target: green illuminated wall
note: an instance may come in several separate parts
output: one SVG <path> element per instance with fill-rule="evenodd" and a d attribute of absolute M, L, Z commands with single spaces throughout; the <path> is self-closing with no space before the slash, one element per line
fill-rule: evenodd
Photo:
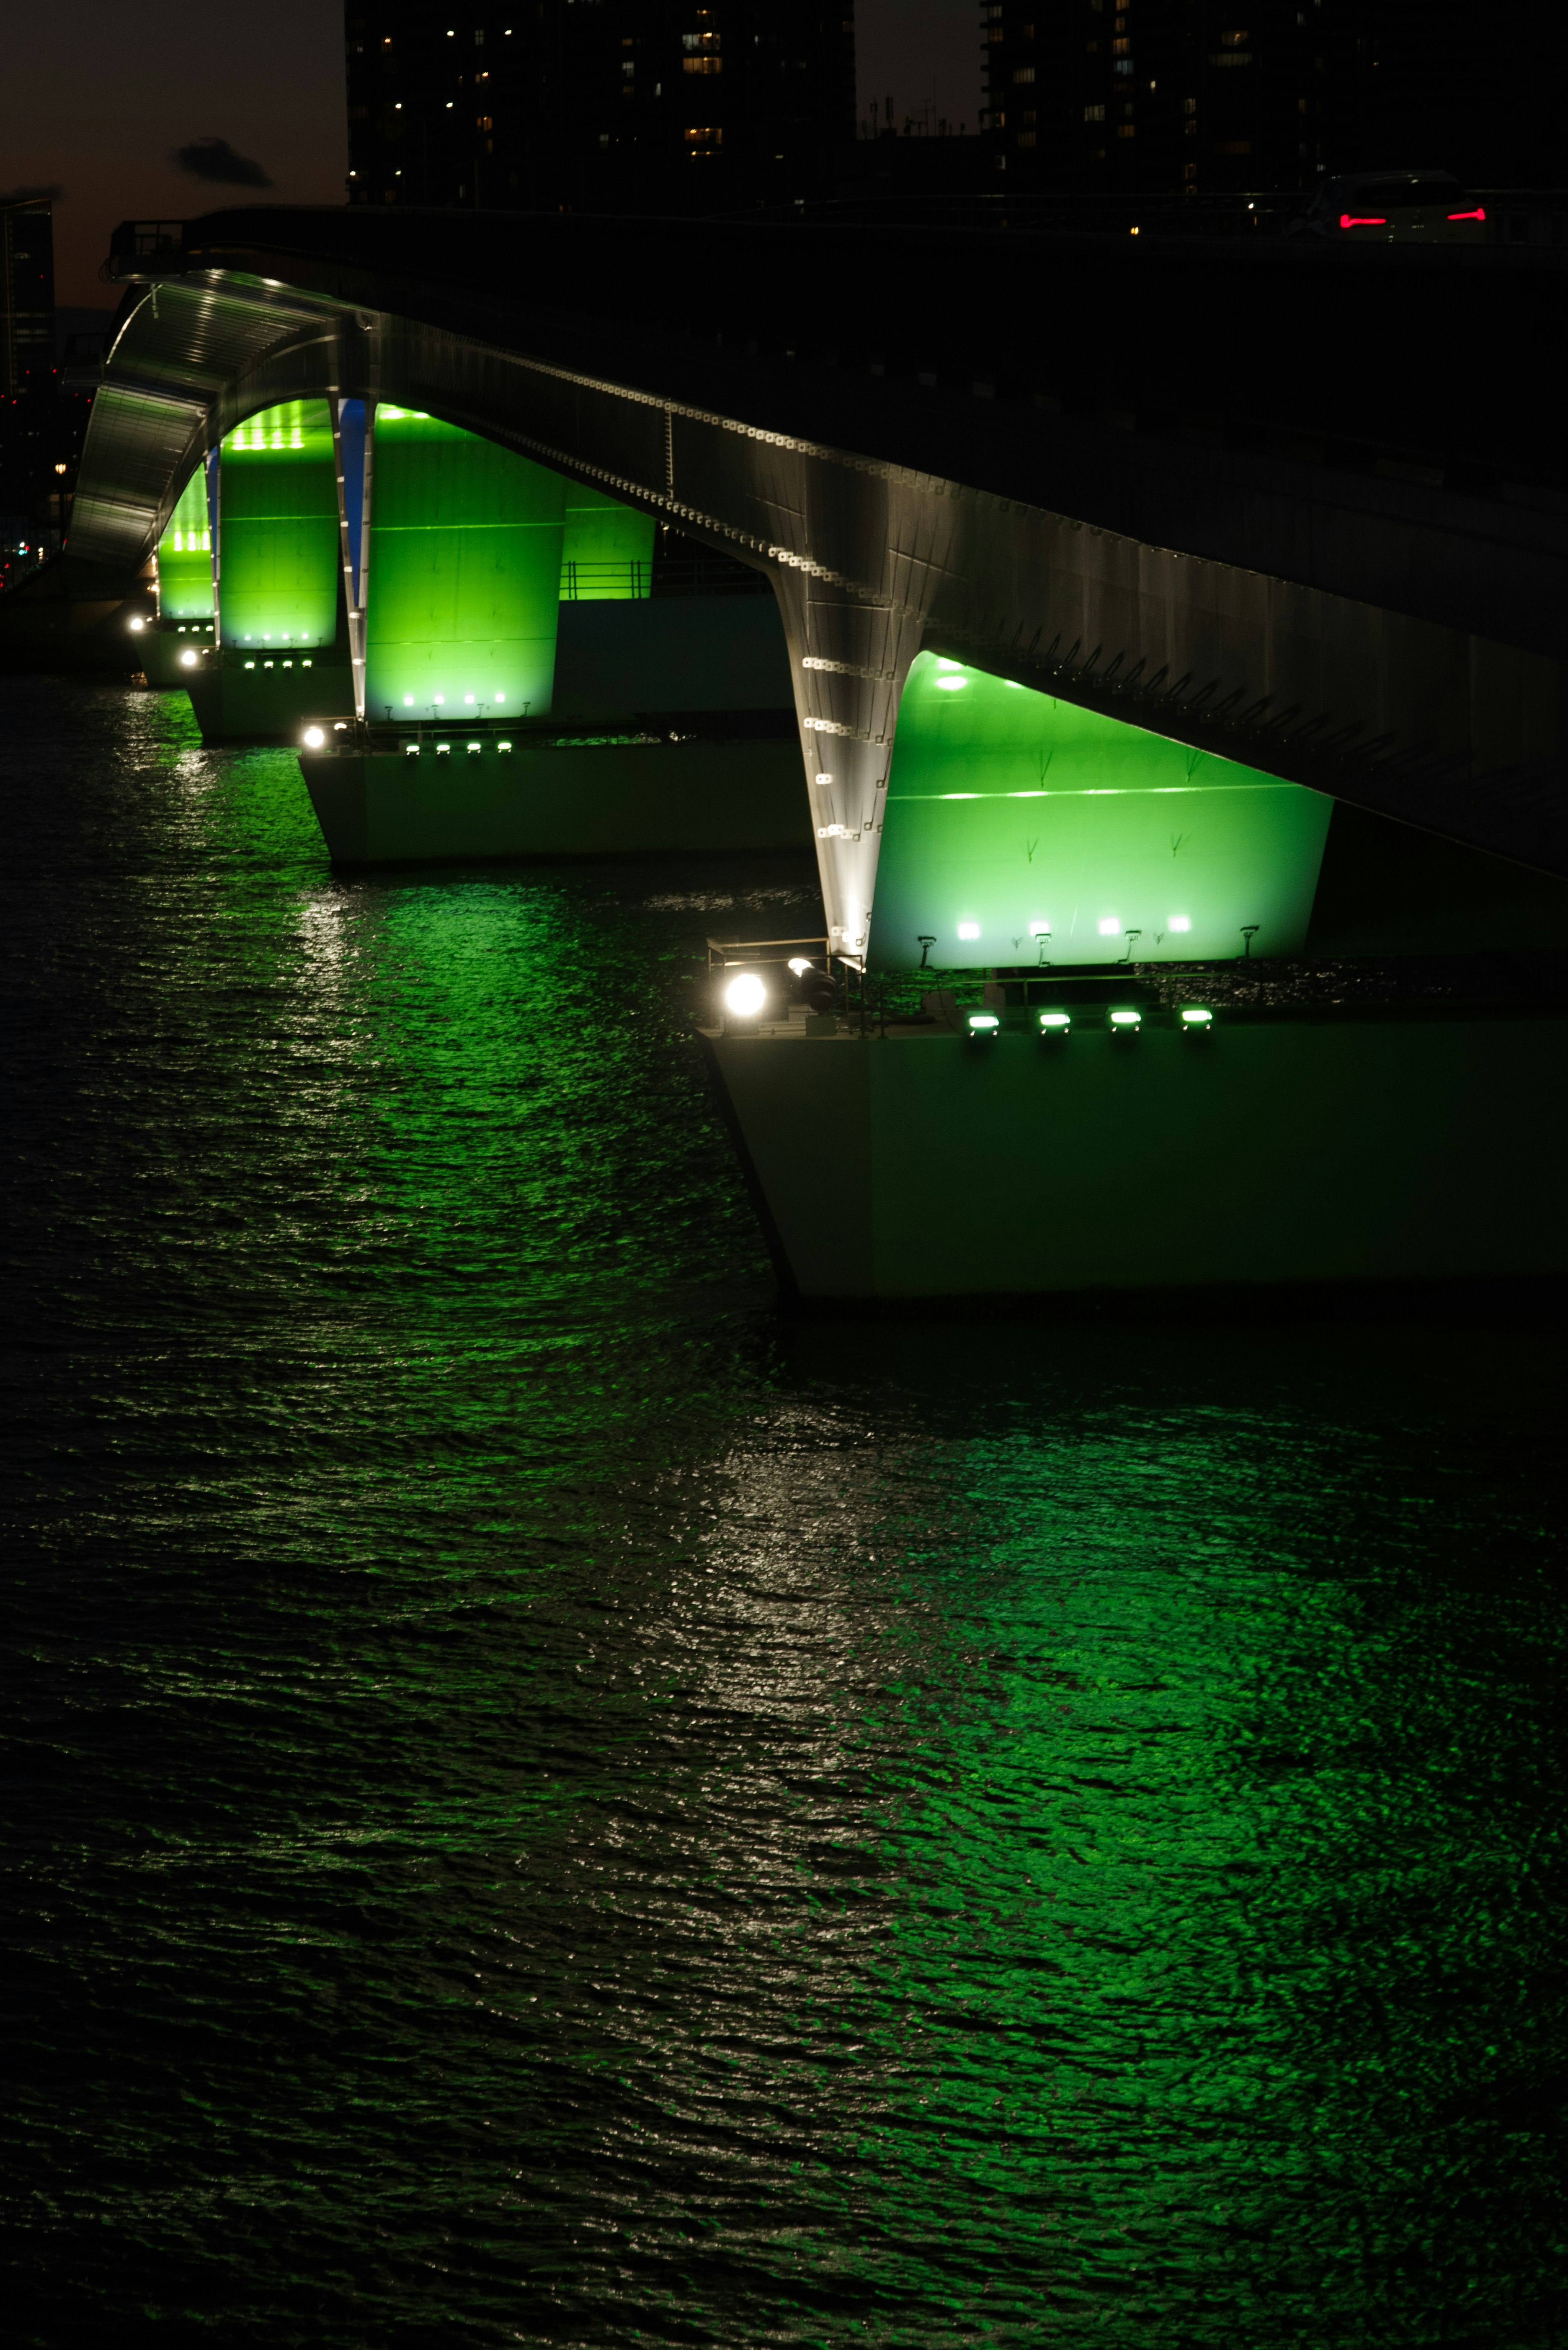
<path fill-rule="evenodd" d="M 211 620 L 213 606 L 211 540 L 205 464 L 200 465 L 182 494 L 158 547 L 159 610 L 163 619 Z"/>
<path fill-rule="evenodd" d="M 949 660 L 922 653 L 912 668 L 901 702 L 877 881 L 869 959 L 885 970 L 919 966 L 922 935 L 932 939 L 928 962 L 937 968 L 1106 962 L 1129 955 L 1137 962 L 1228 959 L 1250 951 L 1258 956 L 1300 952 L 1306 932 L 1333 804 L 1326 796 Z"/>
<path fill-rule="evenodd" d="M 429 415 L 381 405 L 375 413 L 367 619 L 367 712 L 372 718 L 402 713 L 458 721 L 466 713 L 514 716 L 548 713 L 553 688 L 566 486 L 559 475 Z"/>
<path fill-rule="evenodd" d="M 649 595 L 655 529 L 654 520 L 586 485 L 566 483 L 560 595 L 564 600 L 627 600 Z"/>
<path fill-rule="evenodd" d="M 220 464 L 220 632 L 225 644 L 321 646 L 335 640 L 340 568 L 338 507 L 331 421 L 325 400 L 285 402 L 247 421 L 223 439 Z"/>

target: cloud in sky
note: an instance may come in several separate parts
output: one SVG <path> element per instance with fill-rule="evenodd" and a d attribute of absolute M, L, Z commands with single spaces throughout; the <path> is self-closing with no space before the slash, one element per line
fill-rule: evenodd
<path fill-rule="evenodd" d="M 182 172 L 202 181 L 229 185 L 265 188 L 274 183 L 260 163 L 237 153 L 226 139 L 215 136 L 202 137 L 173 151 L 171 161 Z"/>

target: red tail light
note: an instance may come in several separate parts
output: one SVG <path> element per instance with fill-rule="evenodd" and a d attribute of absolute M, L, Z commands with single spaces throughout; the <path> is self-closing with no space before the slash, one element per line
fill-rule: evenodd
<path fill-rule="evenodd" d="M 1451 222 L 1472 220 L 1483 223 L 1486 216 L 1483 209 L 1479 207 L 1471 211 L 1449 213 L 1447 217 Z"/>
<path fill-rule="evenodd" d="M 1386 218 L 1376 217 L 1358 217 L 1342 213 L 1338 224 L 1343 231 L 1364 225 L 1387 225 Z"/>

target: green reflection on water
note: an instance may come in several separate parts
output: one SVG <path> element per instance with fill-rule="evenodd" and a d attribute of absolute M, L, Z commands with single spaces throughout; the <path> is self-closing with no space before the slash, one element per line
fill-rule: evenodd
<path fill-rule="evenodd" d="M 35 1335 L 7 1421 L 26 1476 L 13 1630 L 28 1794 L 15 1832 L 17 1974 L 29 2002 L 14 2121 L 32 2200 L 14 2269 L 46 2343 L 71 2324 L 283 2343 L 810 2343 L 1546 2344 L 1561 2337 L 1558 2159 L 1563 2054 L 1559 1367 L 1530 1333 L 783 1329 L 736 1174 L 659 986 L 723 899 L 766 909 L 739 880 L 482 873 L 343 884 L 327 869 L 291 757 L 202 753 L 177 699 L 145 698 L 22 816 L 46 826 L 78 794 L 83 829 L 16 854 L 13 1252 Z"/>

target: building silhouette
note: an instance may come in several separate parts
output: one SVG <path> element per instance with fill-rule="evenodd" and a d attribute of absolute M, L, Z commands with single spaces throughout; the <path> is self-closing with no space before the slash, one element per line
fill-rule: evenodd
<path fill-rule="evenodd" d="M 1508 41 L 1479 35 L 1473 18 L 1417 0 L 982 0 L 981 29 L 986 87 L 984 120 L 997 189 L 1137 193 L 1309 189 L 1324 174 L 1367 167 L 1448 169 L 1475 184 L 1525 187 L 1560 184 L 1568 172 L 1557 90 L 1563 47 L 1563 10 L 1532 0 L 1510 11 Z"/>
<path fill-rule="evenodd" d="M 671 0 L 528 0 L 511 8 L 434 0 L 350 0 L 346 14 L 351 203 L 504 209 L 708 213 L 791 202 L 827 192 L 835 151 L 856 137 L 853 0 L 724 0 L 677 7 Z"/>

